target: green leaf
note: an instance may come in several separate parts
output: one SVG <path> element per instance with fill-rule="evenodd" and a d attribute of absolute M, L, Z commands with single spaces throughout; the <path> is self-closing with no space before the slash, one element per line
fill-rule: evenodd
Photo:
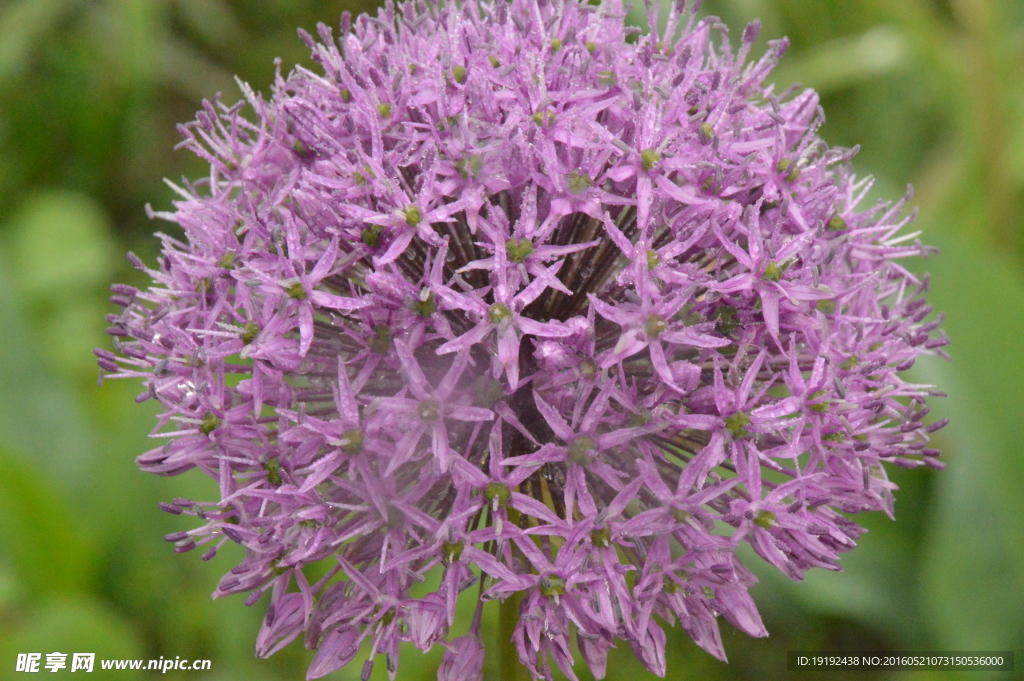
<path fill-rule="evenodd" d="M 13 569 L 6 560 L 0 560 L 0 609 L 6 609 L 24 599 L 26 595 L 24 586 Z"/>
<path fill-rule="evenodd" d="M 59 298 L 76 295 L 106 281 L 113 261 L 113 246 L 108 234 L 110 230 L 109 222 L 103 210 L 95 200 L 82 194 L 59 191 L 47 191 L 38 193 L 26 200 L 9 224 L 12 243 L 13 266 L 18 276 L 19 287 L 27 294 L 34 297 Z"/>
<path fill-rule="evenodd" d="M 917 598 L 918 562 L 914 536 L 923 532 L 928 520 L 925 514 L 905 514 L 901 508 L 912 490 L 904 489 L 897 492 L 897 518 L 894 522 L 880 512 L 852 515 L 851 519 L 868 529 L 854 549 L 842 555 L 839 562 L 843 572 L 810 569 L 802 582 L 794 582 L 756 556 L 748 546 L 743 545 L 739 553 L 743 562 L 762 581 L 750 591 L 765 614 L 788 610 L 782 618 L 791 628 L 796 626 L 795 618 L 808 616 L 846 619 L 857 623 L 905 649 L 914 649 L 927 644 L 926 631 Z M 925 471 L 909 471 L 911 478 L 926 475 Z"/>
<path fill-rule="evenodd" d="M 197 46 L 167 35 L 159 43 L 156 48 L 159 65 L 159 77 L 161 81 L 175 89 L 184 96 L 195 101 L 212 98 L 218 91 L 234 96 L 238 88 L 231 74 L 206 57 Z"/>
<path fill-rule="evenodd" d="M 76 193 L 49 191 L 36 194 L 24 203 L 9 225 L 16 285 L 22 295 L 19 308 L 29 316 L 43 354 L 50 366 L 61 375 L 73 378 L 88 378 L 95 375 L 95 364 L 91 354 L 92 348 L 108 344 L 104 334 L 104 316 L 111 308 L 103 299 L 112 263 L 114 247 L 108 235 L 109 224 L 103 209 L 92 198 Z"/>
<path fill-rule="evenodd" d="M 0 548 L 29 594 L 38 597 L 49 594 L 82 592 L 89 588 L 95 576 L 96 556 L 85 528 L 80 526 L 79 515 L 62 493 L 35 468 L 11 453 L 0 450 L 0 534 Z"/>
<path fill-rule="evenodd" d="M 120 56 L 134 87 L 143 89 L 152 84 L 153 77 L 158 67 L 157 47 L 166 24 L 162 15 L 166 4 L 149 0 L 120 0 L 110 5 L 115 9 L 120 26 L 119 45 L 121 52 Z"/>
<path fill-rule="evenodd" d="M 49 671 L 45 669 L 46 655 L 54 652 L 67 653 L 66 668 L 57 673 L 70 674 L 73 653 L 96 653 L 93 673 L 99 672 L 98 678 L 107 678 L 101 670 L 100 659 L 146 659 L 144 649 L 133 630 L 132 625 L 107 606 L 91 597 L 67 597 L 51 600 L 18 616 L 16 622 L 7 621 L 0 625 L 0 659 L 9 671 L 13 671 L 17 653 L 41 652 L 40 671 L 48 675 Z M 143 679 L 145 674 L 137 671 L 124 670 L 116 672 L 116 679 Z"/>
<path fill-rule="evenodd" d="M 12 0 L 0 7 L 0 87 L 23 73 L 29 65 L 31 51 L 41 43 L 44 35 L 57 24 L 64 14 L 73 9 L 77 3 L 73 0 Z"/>
<path fill-rule="evenodd" d="M 0 258 L 0 445 L 19 452 L 62 482 L 62 489 L 66 492 L 83 483 L 83 476 L 89 465 L 93 454 L 91 434 L 85 424 L 81 408 L 69 386 L 52 378 L 37 353 L 38 342 L 26 327 L 14 295 L 14 288 Z"/>
<path fill-rule="evenodd" d="M 231 48 L 244 42 L 247 38 L 245 31 L 231 5 L 225 0 L 178 0 L 176 4 L 178 12 L 190 28 L 203 38 L 206 43 L 213 46 Z"/>
<path fill-rule="evenodd" d="M 920 361 L 917 366 L 928 382 L 939 384 L 951 397 L 934 403 L 935 416 L 951 418 L 951 425 L 939 433 L 948 469 L 937 477 L 935 523 L 923 567 L 924 603 L 936 633 L 939 648 L 998 650 L 1019 646 L 1024 629 L 1024 499 L 1024 476 L 1020 456 L 1024 440 L 1021 407 L 1024 403 L 1024 360 L 1020 340 L 1024 325 L 1024 280 L 1019 269 L 971 244 L 969 239 L 937 232 L 929 240 L 945 247 L 941 256 L 927 262 L 933 274 L 930 302 L 948 315 L 944 326 L 953 342 L 949 349 L 953 362 Z"/>
<path fill-rule="evenodd" d="M 905 67 L 908 50 L 905 39 L 897 29 L 887 26 L 877 26 L 858 36 L 839 38 L 816 46 L 804 54 L 784 59 L 770 77 L 777 85 L 776 91 L 781 92 L 795 82 L 814 88 L 821 94 L 847 87 Z"/>

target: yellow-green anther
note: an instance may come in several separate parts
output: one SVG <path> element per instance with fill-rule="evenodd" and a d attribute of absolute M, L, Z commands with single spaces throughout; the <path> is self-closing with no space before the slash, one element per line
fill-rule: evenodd
<path fill-rule="evenodd" d="M 715 135 L 714 133 L 714 129 L 708 122 L 702 122 L 699 129 L 703 141 L 706 143 L 713 139 Z"/>
<path fill-rule="evenodd" d="M 423 217 L 421 210 L 416 205 L 410 205 L 403 211 L 403 215 L 407 224 L 411 227 L 415 227 L 422 221 Z"/>
<path fill-rule="evenodd" d="M 506 254 L 510 261 L 517 263 L 522 263 L 535 251 L 532 243 L 529 239 L 512 237 L 506 243 Z"/>
<path fill-rule="evenodd" d="M 366 184 L 366 178 L 362 172 L 357 171 L 353 174 L 353 178 L 357 184 L 362 185 Z"/>
<path fill-rule="evenodd" d="M 471 176 L 478 179 L 482 165 L 482 157 L 478 154 L 474 154 L 467 157 L 463 157 L 456 162 L 456 168 L 461 177 L 465 179 Z"/>
<path fill-rule="evenodd" d="M 829 433 L 822 436 L 822 440 L 826 442 L 838 443 L 845 441 L 845 435 L 842 431 L 838 431 L 840 432 Z"/>
<path fill-rule="evenodd" d="M 587 358 L 580 364 L 580 371 L 583 376 L 587 378 L 592 378 L 597 375 L 599 368 L 596 362 L 592 358 Z"/>
<path fill-rule="evenodd" d="M 422 317 L 429 317 L 435 313 L 437 309 L 435 298 L 433 292 L 427 289 L 423 289 L 420 294 L 419 298 L 415 299 L 412 303 L 412 309 L 415 314 Z"/>
<path fill-rule="evenodd" d="M 358 427 L 343 431 L 341 439 L 343 443 L 341 448 L 346 454 L 353 455 L 360 453 L 363 447 L 364 436 Z"/>
<path fill-rule="evenodd" d="M 410 63 L 408 68 L 409 70 L 410 75 L 415 75 L 417 71 L 417 65 L 413 63 Z"/>
<path fill-rule="evenodd" d="M 783 158 L 778 161 L 776 168 L 776 173 L 782 174 L 786 172 L 789 168 L 792 162 L 791 159 Z"/>
<path fill-rule="evenodd" d="M 465 544 L 464 540 L 458 540 L 453 542 L 445 541 L 442 546 L 442 552 L 445 562 L 448 564 L 458 561 L 463 551 Z"/>
<path fill-rule="evenodd" d="M 611 545 L 611 528 L 606 525 L 606 526 L 592 530 L 590 535 L 593 546 L 600 548 L 604 548 Z"/>
<path fill-rule="evenodd" d="M 262 465 L 263 468 L 266 474 L 267 481 L 271 483 L 273 486 L 278 487 L 282 485 L 283 481 L 280 470 L 280 464 L 277 458 L 271 458 Z"/>
<path fill-rule="evenodd" d="M 567 177 L 567 186 L 570 192 L 574 194 L 579 194 L 591 187 L 593 183 L 590 177 L 586 174 L 575 169 L 570 171 Z"/>
<path fill-rule="evenodd" d="M 765 280 L 777 282 L 781 279 L 783 272 L 783 268 L 773 261 L 767 265 L 763 274 Z"/>
<path fill-rule="evenodd" d="M 382 118 L 389 118 L 391 114 L 391 104 L 385 102 L 379 104 L 377 108 Z"/>
<path fill-rule="evenodd" d="M 501 302 L 491 305 L 488 311 L 488 318 L 491 323 L 498 324 L 503 320 L 512 318 L 512 312 L 508 306 Z"/>
<path fill-rule="evenodd" d="M 549 128 L 554 125 L 555 115 L 552 111 L 543 112 L 539 111 L 533 114 L 531 118 L 537 126 L 543 126 L 545 122 Z"/>
<path fill-rule="evenodd" d="M 296 282 L 287 287 L 286 291 L 290 299 L 294 299 L 301 300 L 306 298 L 306 293 L 301 283 L 300 282 Z"/>
<path fill-rule="evenodd" d="M 585 44 L 585 47 L 589 53 L 593 54 L 597 47 L 596 43 L 588 40 Z"/>
<path fill-rule="evenodd" d="M 344 103 L 350 102 L 351 98 L 351 92 L 347 89 L 341 89 L 339 93 L 341 98 Z"/>
<path fill-rule="evenodd" d="M 382 231 L 382 225 L 372 225 L 363 229 L 361 233 L 361 241 L 366 245 L 374 248 L 378 246 L 380 241 L 380 235 Z"/>
<path fill-rule="evenodd" d="M 856 355 L 852 355 L 852 356 L 840 363 L 839 366 L 840 369 L 848 371 L 850 370 L 859 363 L 859 357 Z"/>
<path fill-rule="evenodd" d="M 718 322 L 719 329 L 723 334 L 728 335 L 732 333 L 739 326 L 739 322 L 736 317 L 736 308 L 731 305 L 723 305 L 716 310 L 713 316 Z"/>
<path fill-rule="evenodd" d="M 452 74 L 453 78 L 456 82 L 460 84 L 465 84 L 467 71 L 465 67 L 460 65 L 456 65 L 456 66 L 452 68 Z"/>
<path fill-rule="evenodd" d="M 501 66 L 501 63 L 495 56 L 491 55 L 488 58 L 488 59 L 492 67 L 496 69 Z"/>
<path fill-rule="evenodd" d="M 371 350 L 380 355 L 384 355 L 388 353 L 392 346 L 392 340 L 393 336 L 392 331 L 387 325 L 380 324 L 375 327 L 373 336 L 369 339 L 368 344 Z"/>
<path fill-rule="evenodd" d="M 433 400 L 428 399 L 421 402 L 420 403 L 417 408 L 417 414 L 423 421 L 430 422 L 435 422 L 441 417 L 441 407 L 439 403 Z"/>
<path fill-rule="evenodd" d="M 646 425 L 653 420 L 653 416 L 649 410 L 642 408 L 638 413 L 630 413 L 627 420 L 629 427 L 641 427 Z"/>
<path fill-rule="evenodd" d="M 764 529 L 768 529 L 776 524 L 776 516 L 773 512 L 765 510 L 759 510 L 755 518 L 754 522 L 756 525 Z"/>
<path fill-rule="evenodd" d="M 702 589 L 705 596 L 709 599 L 715 599 L 715 592 L 711 587 L 705 586 Z"/>
<path fill-rule="evenodd" d="M 645 325 L 645 331 L 648 337 L 655 340 L 662 333 L 668 329 L 668 324 L 661 316 L 653 312 L 647 319 Z"/>
<path fill-rule="evenodd" d="M 800 166 L 794 165 L 789 172 L 785 178 L 786 182 L 791 183 L 795 181 L 799 177 L 800 171 Z"/>
<path fill-rule="evenodd" d="M 826 396 L 827 392 L 826 390 L 818 390 L 808 396 L 808 401 L 814 403 L 809 405 L 812 410 L 819 412 L 826 412 L 830 409 L 828 402 L 816 402 Z"/>
<path fill-rule="evenodd" d="M 203 418 L 198 430 L 204 435 L 208 436 L 220 425 L 221 421 L 214 413 L 206 413 Z"/>
<path fill-rule="evenodd" d="M 648 270 L 652 270 L 656 268 L 661 263 L 661 259 L 655 250 L 648 250 L 646 255 L 647 257 L 647 266 Z"/>
<path fill-rule="evenodd" d="M 837 231 L 845 231 L 848 227 L 846 222 L 841 216 L 835 215 L 828 221 L 827 225 L 830 230 Z"/>
<path fill-rule="evenodd" d="M 692 326 L 705 321 L 704 316 L 695 310 L 692 302 L 685 304 L 673 317 L 674 320 L 681 323 L 686 326 Z"/>
<path fill-rule="evenodd" d="M 574 440 L 568 449 L 568 458 L 570 462 L 582 465 L 590 464 L 594 458 L 590 453 L 595 449 L 596 445 L 595 441 L 591 438 L 586 436 L 580 436 Z"/>
<path fill-rule="evenodd" d="M 556 53 L 562 48 L 562 43 L 561 39 L 557 38 L 553 38 L 551 41 L 551 47 L 552 53 Z"/>
<path fill-rule="evenodd" d="M 836 309 L 836 303 L 832 300 L 826 299 L 822 299 L 817 301 L 815 306 L 817 310 L 822 312 L 826 314 L 830 314 L 834 313 Z"/>
<path fill-rule="evenodd" d="M 254 322 L 249 321 L 245 326 L 240 337 L 245 345 L 249 345 L 254 341 L 260 330 L 258 325 Z"/>
<path fill-rule="evenodd" d="M 498 508 L 503 508 L 507 506 L 511 498 L 511 490 L 506 484 L 498 482 L 491 482 L 486 487 L 484 491 L 484 497 L 488 505 L 492 506 L 496 499 Z"/>
<path fill-rule="evenodd" d="M 641 158 L 643 167 L 645 171 L 650 171 L 653 167 L 660 159 L 660 155 L 653 149 L 646 149 L 641 152 Z"/>
<path fill-rule="evenodd" d="M 746 426 L 750 424 L 751 418 L 749 414 L 739 411 L 725 418 L 725 423 L 726 429 L 735 437 L 744 437 L 747 433 Z"/>
<path fill-rule="evenodd" d="M 682 509 L 672 508 L 672 513 L 674 520 L 679 523 L 683 523 L 690 519 L 691 514 L 687 511 Z"/>
<path fill-rule="evenodd" d="M 302 158 L 306 158 L 309 153 L 304 144 L 299 140 L 295 140 L 293 144 L 293 149 L 298 156 Z"/>
<path fill-rule="evenodd" d="M 232 250 L 227 250 L 219 261 L 218 266 L 224 269 L 232 269 L 237 258 L 237 253 Z"/>
<path fill-rule="evenodd" d="M 603 70 L 598 72 L 598 84 L 604 87 L 613 87 L 616 83 L 616 77 L 613 71 L 609 70 Z"/>
<path fill-rule="evenodd" d="M 678 592 L 680 589 L 680 585 L 668 575 L 663 575 L 662 591 L 663 593 L 672 594 Z"/>
<path fill-rule="evenodd" d="M 544 596 L 549 597 L 565 594 L 565 581 L 555 576 L 542 576 L 540 583 L 540 591 Z"/>

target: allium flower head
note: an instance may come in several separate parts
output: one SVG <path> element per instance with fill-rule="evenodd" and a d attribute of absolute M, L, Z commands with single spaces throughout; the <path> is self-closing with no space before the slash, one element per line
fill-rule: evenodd
<path fill-rule="evenodd" d="M 754 637 L 767 635 L 748 590 L 755 578 L 734 557 L 742 542 L 794 580 L 812 566 L 833 570 L 863 530 L 840 513 L 894 509 L 884 464 L 940 467 L 923 420 L 931 387 L 908 383 L 899 372 L 947 343 L 921 294 L 928 285 L 898 262 L 928 252 L 904 227 L 903 202 L 860 208 L 869 183 L 855 180 L 847 165 L 855 150 L 829 148 L 815 133 L 824 118 L 813 90 L 776 92 L 764 81 L 787 45 L 778 40 L 755 62 L 747 59 L 758 25 L 748 26 L 734 49 L 720 23 L 675 3 L 663 34 L 634 35 L 619 1 L 529 0 L 393 4 L 389 1 L 376 17 L 343 15 L 340 36 L 321 24 L 318 41 L 301 31 L 320 69 L 278 76 L 269 101 L 243 86 L 243 103 L 206 103 L 195 123 L 182 127 L 183 145 L 210 162 L 209 177 L 180 189 L 174 212 L 153 213 L 181 227 L 184 237 L 165 236 L 157 267 L 147 292 L 115 285 L 110 329 L 118 354 L 97 350 L 103 372 L 146 381 L 140 400 L 156 398 L 164 408 L 155 436 L 165 443 L 137 459 L 143 470 L 171 476 L 197 467 L 220 483 L 219 501 L 174 500 L 164 510 L 198 516 L 201 527 L 167 536 L 178 551 L 240 543 L 247 557 L 223 577 L 214 595 L 271 594 L 256 653 L 268 657 L 301 634 L 316 651 L 308 676 L 316 678 L 352 661 L 369 641 L 364 679 L 379 654 L 394 678 L 400 641 L 447 650 L 438 678 L 481 678 L 480 609 L 487 600 L 520 603 L 514 643 L 533 676 L 550 678 L 551 660 L 573 679 L 572 633 L 587 665 L 600 678 L 615 640 L 628 641 L 649 670 L 665 675 L 665 623 L 679 623 L 708 653 L 725 660 L 717 617 Z M 475 593 L 478 614 L 467 635 L 449 640 L 458 596 Z M 414 598 L 412 590 L 431 570 L 442 574 L 436 591 Z"/>

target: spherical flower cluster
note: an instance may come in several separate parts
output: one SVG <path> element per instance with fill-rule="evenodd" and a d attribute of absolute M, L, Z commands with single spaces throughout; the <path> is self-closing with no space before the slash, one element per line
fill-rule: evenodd
<path fill-rule="evenodd" d="M 748 26 L 734 50 L 717 18 L 699 19 L 677 1 L 662 35 L 627 28 L 619 0 L 472 0 L 440 6 L 419 0 L 396 6 L 389 1 L 376 17 L 343 15 L 340 38 L 321 25 L 318 42 L 303 32 L 322 74 L 299 68 L 277 79 L 269 102 L 243 86 L 243 103 L 206 103 L 196 122 L 182 128 L 185 146 L 210 163 L 210 177 L 181 189 L 175 212 L 154 214 L 179 226 L 185 237 L 164 236 L 158 263 L 147 291 L 116 285 L 110 331 L 117 353 L 97 350 L 102 372 L 141 379 L 164 410 L 155 435 L 166 443 L 137 459 L 143 470 L 169 476 L 197 467 L 219 483 L 219 501 L 177 500 L 163 508 L 202 519 L 201 527 L 167 536 L 181 552 L 205 545 L 207 560 L 227 541 L 244 545 L 246 558 L 223 577 L 214 595 L 271 593 L 256 653 L 268 657 L 301 634 L 314 650 L 310 679 L 348 664 L 367 642 L 364 679 L 380 654 L 394 678 L 400 642 L 447 648 L 439 679 L 481 679 L 480 609 L 487 600 L 518 605 L 514 644 L 534 678 L 550 678 L 551 661 L 573 679 L 571 637 L 598 679 L 615 640 L 627 640 L 650 671 L 665 674 L 665 623 L 678 623 L 709 653 L 725 660 L 717 617 L 754 637 L 767 635 L 747 588 L 756 580 L 734 557 L 742 542 L 794 580 L 813 566 L 833 570 L 863 530 L 841 513 L 894 509 L 884 464 L 941 467 L 924 421 L 931 387 L 908 383 L 900 372 L 947 343 L 921 294 L 928 284 L 897 262 L 929 251 L 911 234 L 901 235 L 903 202 L 858 208 L 869 183 L 855 181 L 846 164 L 856 150 L 828 148 L 815 133 L 824 118 L 813 90 L 775 92 L 764 80 L 787 46 L 776 40 L 759 60 L 747 61 L 758 26 Z M 469 633 L 449 641 L 457 598 L 470 589 L 478 605 Z M 437 589 L 417 598 L 412 591 L 432 570 L 440 574 Z"/>

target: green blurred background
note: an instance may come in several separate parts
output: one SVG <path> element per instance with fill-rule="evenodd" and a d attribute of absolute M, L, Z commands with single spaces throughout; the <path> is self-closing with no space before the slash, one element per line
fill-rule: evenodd
<path fill-rule="evenodd" d="M 170 672 L 166 679 L 302 679 L 311 654 L 296 643 L 268 662 L 253 658 L 254 641 L 265 603 L 246 609 L 240 597 L 211 602 L 213 585 L 240 556 L 226 552 L 207 565 L 194 553 L 176 556 L 161 535 L 190 527 L 187 520 L 161 513 L 156 504 L 174 497 L 214 498 L 215 489 L 197 474 L 168 479 L 138 473 L 132 458 L 146 449 L 155 409 L 133 402 L 139 386 L 116 380 L 98 389 L 91 348 L 109 345 L 103 333 L 107 286 L 116 281 L 145 284 L 122 256 L 130 248 L 152 262 L 157 242 L 143 205 L 167 209 L 173 196 L 161 179 L 202 176 L 204 167 L 186 152 L 175 152 L 176 124 L 190 120 L 203 97 L 238 98 L 233 73 L 266 92 L 277 56 L 286 66 L 309 59 L 294 30 L 373 7 L 317 0 L 0 0 L 0 679 L 14 678 L 16 652 L 96 652 L 100 658 L 211 658 L 212 672 Z M 795 80 L 819 90 L 829 120 L 821 132 L 833 145 L 861 145 L 857 173 L 877 176 L 875 195 L 896 198 L 913 182 L 924 241 L 941 247 L 943 253 L 913 267 L 933 272 L 931 302 L 946 314 L 953 362 L 919 361 L 916 379 L 937 384 L 951 396 L 932 407 L 953 424 L 939 434 L 948 471 L 893 471 L 899 486 L 896 523 L 877 515 L 859 518 L 870 528 L 839 574 L 815 573 L 797 585 L 749 560 L 763 581 L 753 591 L 772 637 L 754 641 L 722 624 L 730 665 L 709 658 L 677 630 L 670 636 L 669 679 L 958 678 L 941 672 L 791 674 L 785 671 L 786 650 L 1018 650 L 1017 669 L 1024 669 L 1024 207 L 1024 2 L 1016 0 L 707 0 L 701 12 L 721 15 L 737 37 L 746 21 L 761 18 L 761 42 L 788 34 L 793 46 L 775 76 L 782 90 Z M 440 656 L 407 651 L 399 679 L 432 679 Z M 621 644 L 610 665 L 608 679 L 652 679 Z M 963 679 L 1023 677 L 1017 674 L 962 674 Z M 330 678 L 358 679 L 358 663 Z M 147 675 L 124 671 L 105 673 L 123 681 Z"/>

